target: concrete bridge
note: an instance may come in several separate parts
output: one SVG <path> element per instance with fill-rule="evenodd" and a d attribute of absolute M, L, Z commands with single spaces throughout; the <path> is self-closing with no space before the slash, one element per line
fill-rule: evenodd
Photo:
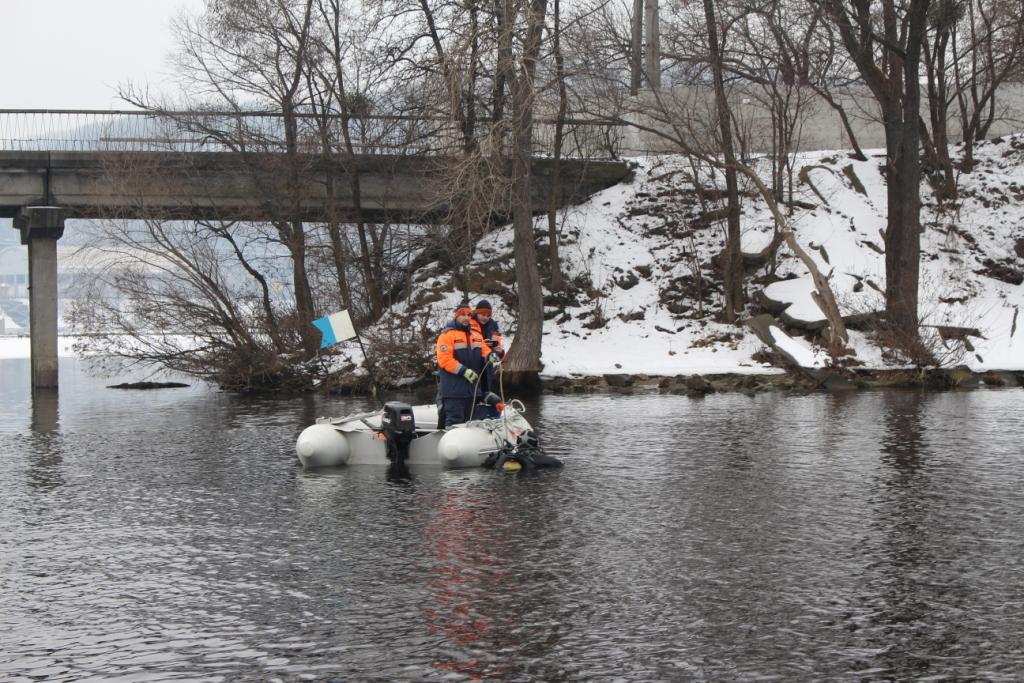
<path fill-rule="evenodd" d="M 282 206 L 287 200 L 281 189 L 287 172 L 281 154 L 241 154 L 232 152 L 0 151 L 0 217 L 15 217 L 22 207 L 33 205 L 61 206 L 69 218 L 132 218 L 265 220 L 282 217 Z M 444 157 L 367 155 L 348 160 L 329 162 L 320 157 L 306 154 L 295 159 L 300 185 L 299 202 L 291 216 L 306 221 L 323 221 L 329 216 L 342 221 L 354 219 L 357 207 L 352 194 L 351 176 L 359 175 L 360 195 L 359 208 L 364 219 L 372 221 L 421 222 L 443 218 L 448 207 L 438 184 L 448 160 Z M 562 205 L 574 202 L 623 180 L 630 171 L 624 161 L 565 159 L 561 161 Z M 534 211 L 547 211 L 554 163 L 551 158 L 537 158 L 532 163 Z M 495 207 L 501 213 L 509 207 Z"/>
<path fill-rule="evenodd" d="M 282 153 L 283 144 L 264 144 L 280 131 L 280 116 L 272 113 L 200 112 L 69 112 L 0 110 L 0 217 L 12 217 L 29 254 L 32 389 L 57 387 L 57 269 L 56 242 L 63 235 L 66 218 L 176 219 L 349 221 L 358 216 L 367 221 L 421 222 L 441 220 L 449 211 L 441 183 L 454 159 L 422 144 L 452 134 L 440 127 L 423 133 L 423 122 L 406 117 L 367 117 L 361 124 L 361 153 L 341 160 L 323 153 L 315 125 L 323 125 L 322 119 L 302 117 L 300 121 L 308 130 L 297 138 L 306 141 L 291 157 Z M 630 171 L 625 161 L 587 156 L 586 138 L 588 122 L 569 123 L 571 154 L 561 162 L 563 206 L 624 180 Z M 532 161 L 532 205 L 536 212 L 548 210 L 554 161 L 540 155 Z M 236 129 L 239 141 L 260 140 L 256 152 L 241 152 L 227 134 Z M 367 145 L 366 126 L 369 122 L 380 129 Z M 360 195 L 356 203 L 351 180 L 358 175 Z M 508 206 L 497 206 L 494 212 L 508 214 Z M 609 140 L 604 130 L 596 139 Z M 298 191 L 281 191 L 287 184 Z"/>

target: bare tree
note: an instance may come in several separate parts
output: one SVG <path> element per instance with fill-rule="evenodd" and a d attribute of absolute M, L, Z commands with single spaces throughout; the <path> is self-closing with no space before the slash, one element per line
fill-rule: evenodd
<path fill-rule="evenodd" d="M 568 108 L 568 96 L 563 52 L 561 46 L 562 37 L 560 0 L 554 0 L 553 13 L 552 46 L 555 65 L 555 79 L 558 91 L 558 107 L 556 116 L 553 149 L 553 164 L 547 216 L 548 220 L 548 256 L 550 276 L 550 289 L 554 291 L 561 290 L 563 286 L 559 250 L 558 219 L 558 208 L 561 203 L 561 183 L 562 179 L 561 164 L 565 127 L 565 121 Z"/>
<path fill-rule="evenodd" d="M 271 105 L 281 113 L 281 130 L 277 131 L 271 144 L 283 151 L 282 161 L 267 165 L 267 131 L 242 131 L 241 126 L 228 130 L 208 131 L 230 148 L 246 154 L 253 179 L 260 187 L 273 224 L 291 256 L 293 289 L 297 314 L 309 321 L 316 317 L 306 264 L 306 239 L 299 203 L 307 162 L 299 153 L 300 138 L 298 114 L 304 102 L 304 74 L 311 42 L 312 0 L 221 0 L 210 4 L 205 14 L 195 18 L 185 17 L 177 27 L 181 49 L 179 60 L 180 71 L 195 97 L 212 97 L 219 107 L 241 113 L 251 99 Z M 315 329 L 300 329 L 303 350 L 308 357 L 314 357 L 320 344 Z M 163 109 L 158 104 L 137 100 L 138 105 L 153 109 Z"/>
<path fill-rule="evenodd" d="M 183 164 L 171 176 L 144 156 L 138 160 L 114 155 L 106 160 L 105 173 L 133 205 L 124 212 L 89 225 L 90 245 L 81 255 L 87 266 L 71 316 L 72 324 L 93 333 L 80 344 L 82 352 L 94 357 L 111 357 L 137 363 L 154 363 L 234 389 L 260 389 L 283 386 L 306 387 L 311 380 L 309 368 L 293 363 L 290 351 L 300 347 L 300 332 L 306 321 L 297 320 L 294 308 L 276 285 L 291 263 L 287 250 L 281 248 L 276 229 L 214 220 L 166 220 L 167 209 L 151 212 L 144 199 L 160 193 L 181 194 L 174 186 L 176 177 L 190 189 L 200 185 Z M 196 212 L 196 205 L 179 207 L 182 215 Z"/>
<path fill-rule="evenodd" d="M 540 371 L 541 344 L 543 331 L 543 297 L 534 241 L 531 202 L 531 169 L 535 80 L 547 8 L 547 0 L 524 0 L 515 8 L 512 0 L 504 0 L 506 29 L 511 33 L 516 15 L 522 12 L 525 31 L 518 63 L 510 65 L 504 70 L 511 75 L 511 95 L 512 113 L 511 130 L 513 142 L 512 171 L 512 203 L 514 234 L 515 265 L 519 304 L 516 335 L 506 358 L 507 365 L 514 381 L 531 381 Z"/>
<path fill-rule="evenodd" d="M 827 18 L 827 13 L 820 3 L 812 2 L 800 8 L 807 11 L 794 12 L 792 7 L 781 17 L 778 28 L 780 32 L 779 37 L 784 43 L 789 57 L 798 76 L 798 82 L 811 88 L 839 117 L 852 151 L 850 157 L 866 162 L 867 157 L 862 150 L 848 114 L 839 94 L 846 88 L 859 82 L 859 76 L 838 36 L 834 26 Z M 802 30 L 793 31 L 793 23 Z"/>
<path fill-rule="evenodd" d="M 709 59 L 714 86 L 716 107 L 727 190 L 727 225 L 726 242 L 722 260 L 723 280 L 725 289 L 724 318 L 729 323 L 736 321 L 736 313 L 743 310 L 743 269 L 740 245 L 740 207 L 736 172 L 736 157 L 733 145 L 732 118 L 724 83 L 723 54 L 719 39 L 720 30 L 714 0 L 703 0 L 708 40 Z"/>
<path fill-rule="evenodd" d="M 885 293 L 887 322 L 902 345 L 913 347 L 919 345 L 918 316 L 918 293 L 920 266 L 920 181 L 921 177 L 920 142 L 920 61 L 922 48 L 926 35 L 929 0 L 913 0 L 900 4 L 893 0 L 882 0 L 879 13 L 871 0 L 821 0 L 838 30 L 853 61 L 881 109 L 886 141 L 887 225 L 885 233 L 886 281 Z"/>
<path fill-rule="evenodd" d="M 327 58 L 311 60 L 307 72 L 310 93 L 323 145 L 322 152 L 327 163 L 328 230 L 335 257 L 335 266 L 343 300 L 348 308 L 352 308 L 352 299 L 347 282 L 346 255 L 340 236 L 339 218 L 334 210 L 334 161 L 340 159 L 348 184 L 352 207 L 349 218 L 354 225 L 358 240 L 358 263 L 368 300 L 368 319 L 375 320 L 382 314 L 385 305 L 381 288 L 382 275 L 379 264 L 383 241 L 387 239 L 388 224 L 377 226 L 364 219 L 360 165 L 351 128 L 353 117 L 369 115 L 370 101 L 358 92 L 350 92 L 345 60 L 349 45 L 348 38 L 343 29 L 344 15 L 341 0 L 315 0 L 322 30 L 315 36 L 319 52 Z"/>
<path fill-rule="evenodd" d="M 930 136 L 927 129 L 922 131 L 925 146 L 936 181 L 938 199 L 954 199 L 957 195 L 955 174 L 949 151 L 948 120 L 948 98 L 949 80 L 946 74 L 950 40 L 955 29 L 963 14 L 963 6 L 955 0 L 938 0 L 931 5 L 929 13 L 929 23 L 932 29 L 930 39 L 923 41 L 922 47 L 927 84 L 929 119 L 931 125 Z"/>
<path fill-rule="evenodd" d="M 806 18 L 793 14 L 793 8 L 782 3 L 757 1 L 737 7 L 738 16 L 734 26 L 735 36 L 729 62 L 726 67 L 740 84 L 739 95 L 745 100 L 756 104 L 769 113 L 770 125 L 766 126 L 760 121 L 748 121 L 758 139 L 747 144 L 757 144 L 756 152 L 768 152 L 772 165 L 771 186 L 778 202 L 785 202 L 787 192 L 791 202 L 793 191 L 793 163 L 800 144 L 802 127 L 807 117 L 817 110 L 818 101 L 811 89 L 806 87 L 801 76 L 799 58 L 794 53 L 795 45 L 801 44 L 806 52 L 810 36 L 800 32 L 808 30 Z"/>
<path fill-rule="evenodd" d="M 1004 84 L 1021 78 L 1024 55 L 1024 14 L 1017 3 L 1000 0 L 965 0 L 957 6 L 963 8 L 959 22 L 950 30 L 948 63 L 952 66 L 951 87 L 947 86 L 948 98 L 939 102 L 945 105 L 955 103 L 961 126 L 961 140 L 964 146 L 961 170 L 970 173 L 974 165 L 973 151 L 976 142 L 985 139 L 992 124 L 996 121 L 999 111 L 996 103 L 999 90 Z M 949 71 L 937 71 L 937 76 L 949 77 Z"/>

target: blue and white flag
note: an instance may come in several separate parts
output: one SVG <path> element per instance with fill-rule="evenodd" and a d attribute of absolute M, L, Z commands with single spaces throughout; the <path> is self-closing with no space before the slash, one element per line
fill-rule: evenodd
<path fill-rule="evenodd" d="M 311 323 L 322 332 L 321 348 L 325 348 L 336 343 L 357 337 L 356 333 L 349 314 L 345 309 L 341 311 L 315 320 Z"/>

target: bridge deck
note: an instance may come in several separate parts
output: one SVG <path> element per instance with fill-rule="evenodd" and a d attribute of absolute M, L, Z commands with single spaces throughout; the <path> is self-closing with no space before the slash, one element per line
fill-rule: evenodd
<path fill-rule="evenodd" d="M 320 156 L 300 156 L 296 165 L 301 199 L 292 207 L 294 193 L 285 192 L 290 174 L 281 154 L 245 154 L 226 152 L 64 152 L 0 151 L 0 217 L 12 217 L 23 206 L 43 204 L 64 207 L 71 218 L 180 218 L 238 220 L 264 220 L 292 216 L 307 220 L 322 220 L 329 215 L 338 220 L 351 220 L 355 214 L 351 177 L 358 172 L 363 219 L 420 222 L 446 213 L 447 206 L 438 187 L 447 159 L 443 157 L 374 155 L 354 158 L 348 162 L 327 162 Z M 564 205 L 624 180 L 631 171 L 626 161 L 561 160 Z M 533 206 L 536 211 L 547 210 L 553 160 L 540 158 L 533 160 Z M 508 207 L 494 207 L 503 214 Z"/>

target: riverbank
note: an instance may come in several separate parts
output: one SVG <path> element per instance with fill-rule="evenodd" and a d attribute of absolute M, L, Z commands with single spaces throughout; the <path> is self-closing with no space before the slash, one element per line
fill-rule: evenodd
<path fill-rule="evenodd" d="M 826 322 L 812 295 L 813 287 L 806 267 L 784 246 L 771 253 L 775 224 L 766 204 L 748 187 L 743 190 L 742 240 L 748 303 L 738 325 L 720 323 L 721 285 L 716 263 L 722 245 L 721 216 L 713 199 L 721 178 L 703 177 L 695 184 L 686 158 L 679 156 L 637 159 L 634 178 L 595 195 L 560 215 L 560 267 L 565 285 L 558 292 L 545 290 L 541 374 L 550 385 L 599 386 L 607 375 L 667 377 L 792 374 L 827 372 L 833 363 L 818 337 Z M 784 207 L 795 236 L 826 274 L 849 328 L 848 354 L 840 361 L 851 383 L 861 375 L 906 378 L 905 368 L 921 365 L 1011 376 L 1024 370 L 1024 320 L 1018 320 L 1024 296 L 1024 206 L 1018 189 L 1024 182 L 1024 138 L 1015 136 L 981 143 L 974 172 L 959 176 L 960 198 L 953 204 L 936 205 L 928 185 L 922 185 L 921 332 L 931 363 L 894 354 L 876 320 L 884 306 L 885 256 L 880 234 L 885 229 L 887 200 L 883 150 L 870 151 L 867 161 L 852 160 L 844 151 L 803 153 L 796 158 L 793 199 Z M 413 274 L 414 288 L 407 299 L 393 307 L 369 333 L 385 336 L 403 328 L 440 329 L 459 300 L 488 298 L 503 329 L 514 329 L 517 308 L 511 226 L 504 226 L 481 238 L 467 268 L 457 278 L 434 262 Z M 542 276 L 547 282 L 546 218 L 540 217 L 534 223 Z M 338 350 L 338 367 L 362 372 L 363 359 L 356 345 Z M 775 344 L 769 344 L 748 323 L 766 316 L 774 327 Z M 949 374 L 945 369 L 909 373 L 916 377 Z M 419 339 L 427 365 L 432 338 Z"/>
<path fill-rule="evenodd" d="M 1024 294 L 1024 137 L 1015 136 L 979 144 L 974 172 L 960 175 L 958 201 L 939 206 L 923 184 L 920 328 L 928 358 L 909 358 L 893 351 L 876 315 L 884 308 L 884 247 L 879 233 L 884 229 L 887 203 L 882 151 L 870 152 L 867 161 L 852 160 L 842 151 L 805 153 L 796 157 L 793 194 L 785 209 L 794 234 L 829 279 L 849 331 L 848 352 L 835 363 L 820 342 L 825 318 L 815 303 L 807 267 L 783 246 L 773 252 L 775 225 L 768 207 L 749 187 L 743 188 L 742 237 L 747 303 L 737 324 L 721 323 L 721 279 L 717 264 L 722 247 L 722 214 L 718 207 L 720 177 L 693 177 L 688 160 L 680 156 L 635 159 L 634 177 L 565 210 L 559 216 L 561 288 L 544 290 L 541 389 L 553 391 L 617 390 L 652 383 L 672 388 L 707 377 L 717 391 L 777 386 L 776 374 L 815 386 L 879 384 L 959 385 L 958 376 L 1017 378 L 1024 369 L 1024 325 L 1019 316 Z M 492 230 L 478 242 L 468 264 L 457 273 L 435 261 L 411 274 L 409 291 L 373 325 L 361 331 L 381 385 L 397 388 L 432 385 L 433 343 L 458 301 L 489 299 L 510 348 L 514 341 L 518 303 L 511 225 Z M 325 376 L 319 387 L 323 392 L 367 393 L 369 367 L 360 344 L 346 342 L 323 351 L 311 376 Z M 534 220 L 542 281 L 549 282 L 546 216 Z M 29 339 L 0 336 L 0 357 L 29 357 Z M 75 337 L 61 337 L 60 355 L 72 355 Z"/>
<path fill-rule="evenodd" d="M 901 388 L 913 387 L 937 390 L 948 389 L 967 389 L 981 387 L 1024 387 L 1024 372 L 998 371 L 975 372 L 961 366 L 949 369 L 907 370 L 861 370 L 845 373 L 838 373 L 827 370 L 801 371 L 772 374 L 736 374 L 661 376 L 614 374 L 595 377 L 563 378 L 542 378 L 543 392 L 554 394 L 595 393 L 663 393 L 699 396 L 720 392 L 738 392 L 750 395 L 764 392 L 781 391 L 802 393 L 854 389 Z"/>
<path fill-rule="evenodd" d="M 1024 371 L 1000 370 L 974 371 L 965 366 L 919 370 L 913 369 L 850 369 L 841 373 L 828 369 L 799 368 L 792 365 L 789 370 L 768 367 L 762 372 L 751 371 L 753 367 L 743 367 L 741 372 L 717 372 L 668 375 L 616 372 L 596 375 L 556 376 L 541 375 L 537 392 L 552 395 L 590 394 L 671 394 L 697 397 L 715 393 L 739 392 L 748 395 L 770 392 L 802 393 L 882 388 L 911 387 L 934 390 L 967 389 L 982 387 L 1024 387 Z M 364 376 L 347 374 L 323 383 L 322 393 L 339 396 L 369 396 L 370 388 Z M 29 359 L 30 353 L 28 337 L 0 337 L 0 359 Z M 429 401 L 433 396 L 435 386 L 430 379 L 405 384 L 400 390 L 410 391 Z M 79 338 L 61 336 L 58 355 L 63 358 L 77 358 L 73 348 Z M 114 379 L 149 377 L 153 373 L 135 370 L 109 374 Z"/>
<path fill-rule="evenodd" d="M 540 376 L 538 383 L 526 387 L 504 384 L 505 395 L 640 394 L 670 394 L 697 397 L 718 393 L 742 393 L 748 395 L 772 392 L 803 393 L 896 388 L 911 388 L 934 391 L 1024 387 L 1024 371 L 1000 370 L 974 371 L 964 365 L 952 368 L 905 369 L 873 369 L 859 368 L 840 372 L 830 369 L 791 367 L 789 371 L 779 369 L 763 373 L 733 372 L 669 375 L 618 372 L 598 375 L 562 376 Z M 364 396 L 369 394 L 369 386 L 364 377 L 347 374 L 333 377 L 321 387 L 322 393 L 338 396 Z M 436 385 L 432 379 L 404 384 L 398 390 L 415 394 L 420 400 L 429 401 L 435 397 Z"/>

